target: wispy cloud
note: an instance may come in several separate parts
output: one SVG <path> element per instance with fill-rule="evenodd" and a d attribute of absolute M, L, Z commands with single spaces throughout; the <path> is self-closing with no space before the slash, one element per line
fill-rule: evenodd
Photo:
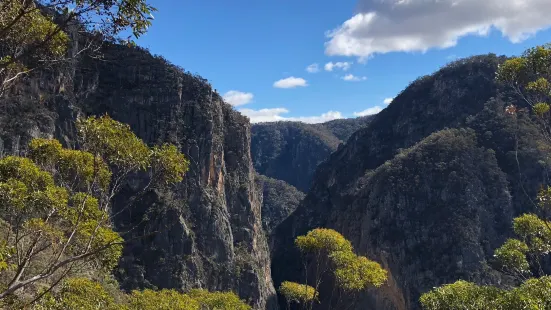
<path fill-rule="evenodd" d="M 330 62 L 325 64 L 324 69 L 327 71 L 332 71 L 335 69 L 341 69 L 344 71 L 346 71 L 351 67 L 352 63 L 350 62 L 340 62 L 332 63 L 334 62 Z"/>
<path fill-rule="evenodd" d="M 276 81 L 273 85 L 276 88 L 289 88 L 304 87 L 308 86 L 307 82 L 305 79 L 292 76 L 287 78 Z"/>
<path fill-rule="evenodd" d="M 367 77 L 363 76 L 356 76 L 352 74 L 349 74 L 342 77 L 340 78 L 346 81 L 354 81 L 352 82 L 362 81 L 367 79 Z"/>
<path fill-rule="evenodd" d="M 320 68 L 319 70 L 319 65 L 316 63 L 309 65 L 306 69 L 307 72 L 311 73 L 315 73 L 319 72 Z"/>
<path fill-rule="evenodd" d="M 395 98 L 385 98 L 383 102 L 385 105 L 389 105 L 394 99 Z"/>

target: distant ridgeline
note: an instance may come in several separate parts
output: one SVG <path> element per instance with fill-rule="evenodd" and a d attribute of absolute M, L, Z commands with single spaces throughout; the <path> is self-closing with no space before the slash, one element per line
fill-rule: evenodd
<path fill-rule="evenodd" d="M 251 148 L 254 166 L 258 173 L 273 178 L 285 181 L 303 192 L 307 192 L 310 187 L 315 170 L 320 163 L 329 158 L 330 154 L 336 150 L 340 144 L 345 142 L 354 132 L 368 124 L 372 120 L 373 116 L 367 116 L 351 119 L 341 119 L 319 124 L 308 124 L 297 122 L 280 122 L 256 124 L 252 126 L 252 133 Z"/>

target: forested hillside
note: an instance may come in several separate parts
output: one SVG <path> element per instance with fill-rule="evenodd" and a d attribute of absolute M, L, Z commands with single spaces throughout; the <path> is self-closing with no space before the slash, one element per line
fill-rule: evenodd
<path fill-rule="evenodd" d="M 362 295 L 361 309 L 419 309 L 419 295 L 438 285 L 464 279 L 480 283 L 507 284 L 508 277 L 492 268 L 494 251 L 512 232 L 512 218 L 524 212 L 534 212 L 533 201 L 541 184 L 548 183 L 549 162 L 543 138 L 531 116 L 523 114 L 512 120 L 506 112 L 507 105 L 520 103 L 519 99 L 495 81 L 495 72 L 505 58 L 487 55 L 457 61 L 429 76 L 421 77 L 409 86 L 384 110 L 373 118 L 369 125 L 353 134 L 346 145 L 334 153 L 317 170 L 312 188 L 297 210 L 277 228 L 272 270 L 276 285 L 283 280 L 294 279 L 301 274 L 298 256 L 291 243 L 294 237 L 316 227 L 330 227 L 343 233 L 361 253 L 382 263 L 389 272 L 388 286 Z M 320 293 L 328 297 L 331 287 L 324 287 Z"/>
<path fill-rule="evenodd" d="M 371 121 L 372 116 L 347 119 L 341 119 L 319 124 L 308 124 L 297 122 L 280 122 L 256 124 L 252 126 L 252 132 L 251 149 L 254 166 L 257 172 L 263 175 L 284 181 L 304 192 L 309 190 L 316 167 L 322 162 L 343 143 L 357 130 L 367 125 Z"/>

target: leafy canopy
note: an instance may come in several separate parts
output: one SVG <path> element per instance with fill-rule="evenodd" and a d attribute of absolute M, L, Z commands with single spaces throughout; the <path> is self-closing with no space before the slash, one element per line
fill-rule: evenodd
<path fill-rule="evenodd" d="M 238 296 L 232 292 L 210 292 L 206 290 L 200 289 L 194 289 L 188 294 L 193 300 L 197 301 L 202 308 L 200 309 L 211 310 L 249 310 L 252 308 L 242 300 L 240 300 Z"/>
<path fill-rule="evenodd" d="M 67 52 L 70 42 L 68 33 L 81 33 L 80 41 L 90 41 L 75 46 L 75 55 L 99 50 L 98 43 L 102 40 L 115 41 L 123 31 L 129 30 L 136 38 L 145 33 L 150 25 L 153 18 L 152 13 L 156 10 L 144 0 L 39 0 L 35 1 L 23 0 L 5 0 L 0 3 L 0 67 L 0 96 L 15 81 L 22 76 L 37 68 L 57 65 L 72 58 Z M 129 37 L 127 41 L 131 42 Z"/>
<path fill-rule="evenodd" d="M 352 294 L 364 290 L 370 286 L 379 287 L 387 281 L 387 272 L 377 263 L 363 256 L 356 255 L 353 251 L 352 243 L 335 230 L 324 228 L 317 228 L 310 231 L 305 236 L 298 236 L 295 240 L 295 245 L 303 255 L 306 270 L 310 264 L 315 271 L 313 278 L 314 286 L 285 281 L 281 285 L 279 291 L 286 299 L 288 303 L 295 302 L 307 305 L 312 308 L 313 303 L 319 298 L 318 290 L 327 270 L 332 273 L 333 286 L 341 291 L 340 295 Z M 354 296 L 350 296 L 346 299 L 353 300 Z M 338 300 L 337 307 L 342 307 Z M 329 307 L 333 306 L 329 300 Z"/>
<path fill-rule="evenodd" d="M 93 310 L 103 309 L 110 310 L 129 310 L 133 309 L 146 310 L 248 310 L 252 308 L 232 292 L 210 292 L 205 290 L 195 289 L 188 293 L 181 293 L 174 290 L 165 289 L 156 291 L 149 289 L 141 291 L 136 290 L 128 294 L 120 292 L 117 299 L 110 293 L 102 283 L 86 278 L 67 278 L 58 290 L 48 292 L 42 300 L 34 306 L 35 310 L 63 310 L 70 309 Z"/>
<path fill-rule="evenodd" d="M 117 264 L 122 252 L 124 239 L 112 228 L 111 199 L 120 189 L 122 184 L 133 172 L 148 172 L 150 181 L 139 193 L 144 193 L 155 187 L 180 182 L 188 168 L 189 161 L 172 145 L 149 147 L 131 131 L 129 127 L 105 116 L 79 120 L 77 127 L 82 150 L 64 149 L 57 140 L 35 139 L 30 142 L 28 157 L 8 156 L 0 159 L 0 270 L 3 274 L 0 278 L 0 299 L 16 294 L 21 288 L 47 286 L 53 287 L 65 277 L 76 276 L 91 272 L 108 273 Z M 92 290 L 84 280 L 74 280 L 65 283 L 66 294 L 71 294 L 73 286 Z"/>
<path fill-rule="evenodd" d="M 317 297 L 317 293 L 315 289 L 311 286 L 288 281 L 281 282 L 279 289 L 279 293 L 284 296 L 287 301 L 290 302 L 302 303 L 306 303 L 314 301 Z"/>
<path fill-rule="evenodd" d="M 320 252 L 331 253 L 335 251 L 352 251 L 352 246 L 350 242 L 335 230 L 323 228 L 318 228 L 308 232 L 305 236 L 298 236 L 295 241 L 295 244 L 302 253 L 311 253 Z"/>

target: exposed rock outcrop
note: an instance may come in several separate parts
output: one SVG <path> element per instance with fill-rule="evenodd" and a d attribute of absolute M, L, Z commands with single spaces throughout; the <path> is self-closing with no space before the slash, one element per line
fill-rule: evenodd
<path fill-rule="evenodd" d="M 255 175 L 250 154 L 250 126 L 248 120 L 225 103 L 205 79 L 190 74 L 143 50 L 114 45 L 105 46 L 105 57 L 101 60 L 85 58 L 60 71 L 39 73 L 24 80 L 1 102 L 0 137 L 2 153 L 21 153 L 30 139 L 37 136 L 54 137 L 69 145 L 75 144 L 73 123 L 77 115 L 97 115 L 107 113 L 117 120 L 129 124 L 138 136 L 150 144 L 164 142 L 175 143 L 191 161 L 190 169 L 183 182 L 168 190 L 151 192 L 131 209 L 118 216 L 116 225 L 121 231 L 133 227 L 132 233 L 125 235 L 132 241 L 125 247 L 123 257 L 116 273 L 124 289 L 149 287 L 186 289 L 200 287 L 212 290 L 233 290 L 258 309 L 276 309 L 275 293 L 270 274 L 270 260 L 261 220 L 261 198 L 255 184 Z M 133 194 L 133 184 L 129 183 L 116 199 L 114 207 L 117 211 L 117 201 L 124 200 Z"/>

